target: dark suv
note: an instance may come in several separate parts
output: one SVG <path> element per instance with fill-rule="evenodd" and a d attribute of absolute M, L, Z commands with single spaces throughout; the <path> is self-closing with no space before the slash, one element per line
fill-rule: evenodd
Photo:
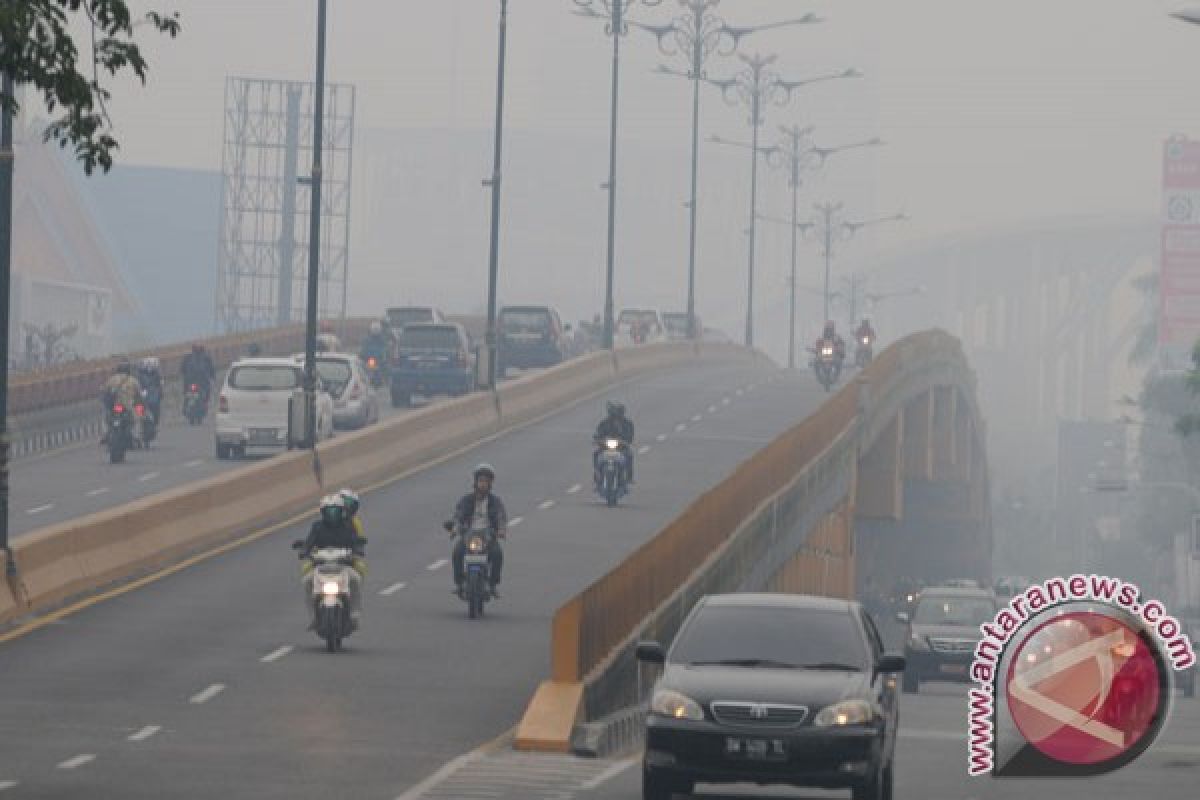
<path fill-rule="evenodd" d="M 902 684 L 905 693 L 918 693 L 921 681 L 933 680 L 965 682 L 970 680 L 969 671 L 975 648 L 981 637 L 980 625 L 991 620 L 997 612 L 996 600 L 991 592 L 985 589 L 938 586 L 924 589 L 917 597 L 912 612 L 897 612 L 897 620 L 908 625 L 905 646 L 905 668 Z"/>
<path fill-rule="evenodd" d="M 475 360 L 469 338 L 461 325 L 454 323 L 419 323 L 406 325 L 399 334 L 391 377 L 391 397 L 393 406 L 398 407 L 410 404 L 413 393 L 428 396 L 440 394 L 463 395 L 475 389 Z"/>
<path fill-rule="evenodd" d="M 503 377 L 508 367 L 522 368 L 545 367 L 557 365 L 565 359 L 567 350 L 562 323 L 556 311 L 546 306 L 506 306 L 500 311 L 498 325 L 500 337 L 499 346 L 498 374 Z"/>

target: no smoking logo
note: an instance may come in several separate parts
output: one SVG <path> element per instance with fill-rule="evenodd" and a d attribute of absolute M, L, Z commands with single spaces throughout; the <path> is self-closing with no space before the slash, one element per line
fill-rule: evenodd
<path fill-rule="evenodd" d="M 1023 762 L 1038 762 L 1033 772 L 1051 775 L 1107 772 L 1133 760 L 1150 745 L 1164 721 L 1166 700 L 1166 666 L 1160 653 L 1146 635 L 1115 616 L 1099 611 L 1076 611 L 1057 616 L 1037 626 L 1015 647 L 1002 687 L 1013 723 L 1028 746 L 1038 755 L 1026 752 Z"/>

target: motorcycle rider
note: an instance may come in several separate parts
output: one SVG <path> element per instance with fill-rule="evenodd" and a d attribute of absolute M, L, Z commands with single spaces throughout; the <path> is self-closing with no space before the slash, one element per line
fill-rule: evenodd
<path fill-rule="evenodd" d="M 486 463 L 481 463 L 473 470 L 473 490 L 458 500 L 451 521 L 453 534 L 456 538 L 452 553 L 453 576 L 455 585 L 454 592 L 463 597 L 465 577 L 464 569 L 465 543 L 463 533 L 484 525 L 493 534 L 488 537 L 488 550 L 491 594 L 498 599 L 497 587 L 501 580 L 504 556 L 500 541 L 507 536 L 507 512 L 501 499 L 491 491 L 496 477 L 494 468 Z"/>
<path fill-rule="evenodd" d="M 105 408 L 105 421 L 106 429 L 102 442 L 107 443 L 108 439 L 108 412 L 118 403 L 124 407 L 124 414 L 129 415 L 133 414 L 133 408 L 141 396 L 141 387 L 137 379 L 133 376 L 131 364 L 127 359 L 122 358 L 118 363 L 114 373 L 107 380 L 104 386 L 101 401 Z"/>
<path fill-rule="evenodd" d="M 863 318 L 857 330 L 855 335 L 858 342 L 862 343 L 864 338 L 868 339 L 872 344 L 876 337 L 875 331 L 872 327 L 868 318 Z"/>
<path fill-rule="evenodd" d="M 146 357 L 140 360 L 136 372 L 136 377 L 143 393 L 145 403 L 151 414 L 154 421 L 158 422 L 161 418 L 161 404 L 163 392 L 163 380 L 160 360 L 156 357 Z"/>
<path fill-rule="evenodd" d="M 839 370 L 845 357 L 845 345 L 844 341 L 836 331 L 836 326 L 834 321 L 831 320 L 826 322 L 821 336 L 817 339 L 815 347 L 815 352 L 819 354 L 823 345 L 829 344 L 833 345 L 835 362 Z"/>
<path fill-rule="evenodd" d="M 202 402 L 207 406 L 212 384 L 216 374 L 212 358 L 200 341 L 192 344 L 191 352 L 186 355 L 181 364 L 182 387 L 185 395 L 190 385 L 194 384 L 198 386 L 200 391 Z"/>
<path fill-rule="evenodd" d="M 380 321 L 376 320 L 370 323 L 367 336 L 362 343 L 359 355 L 363 364 L 367 365 L 372 357 L 376 360 L 376 369 L 381 369 L 386 359 L 388 344 L 388 339 L 385 334 L 383 325 Z"/>
<path fill-rule="evenodd" d="M 364 525 L 358 513 L 361 506 L 360 498 L 354 491 L 348 488 L 341 488 L 337 495 L 342 498 L 346 511 L 347 517 L 354 529 L 359 540 L 365 540 L 364 531 Z M 364 578 L 366 577 L 366 563 L 364 559 L 357 558 L 355 567 Z"/>
<path fill-rule="evenodd" d="M 313 551 L 322 548 L 343 548 L 352 550 L 354 554 L 354 564 L 351 569 L 350 586 L 350 608 L 351 618 L 357 625 L 362 609 L 361 585 L 362 577 L 365 572 L 365 546 L 351 521 L 342 495 L 327 495 L 320 501 L 320 518 L 313 523 L 300 551 L 300 558 L 305 561 L 302 570 L 302 582 L 305 602 L 310 618 L 309 630 L 316 629 L 315 606 L 313 602 L 313 578 L 315 565 L 311 557 Z"/>
<path fill-rule="evenodd" d="M 609 401 L 606 406 L 607 416 L 598 424 L 594 437 L 597 446 L 593 456 L 595 481 L 599 482 L 599 458 L 604 439 L 615 438 L 621 442 L 620 448 L 625 457 L 626 469 L 626 480 L 631 486 L 634 482 L 634 454 L 632 446 L 634 438 L 634 424 L 626 415 L 625 406 L 620 402 Z"/>
<path fill-rule="evenodd" d="M 855 333 L 856 347 L 856 363 L 861 366 L 866 364 L 870 359 L 872 352 L 876 334 L 867 318 L 863 318 L 861 323 Z"/>

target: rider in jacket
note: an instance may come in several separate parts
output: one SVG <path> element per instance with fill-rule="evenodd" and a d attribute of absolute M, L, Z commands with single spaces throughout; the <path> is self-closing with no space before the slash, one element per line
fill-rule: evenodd
<path fill-rule="evenodd" d="M 599 456 L 604 439 L 615 438 L 620 441 L 626 464 L 626 479 L 629 484 L 634 484 L 634 454 L 632 446 L 634 438 L 634 424 L 626 415 L 625 405 L 610 400 L 606 405 L 607 416 L 598 424 L 594 437 L 597 446 L 593 456 L 594 471 L 598 481 L 599 469 Z"/>
<path fill-rule="evenodd" d="M 305 561 L 302 571 L 305 603 L 310 615 L 310 629 L 315 628 L 316 622 L 313 595 L 313 584 L 314 564 L 310 557 L 313 551 L 322 548 L 349 548 L 354 554 L 355 563 L 352 569 L 350 591 L 351 618 L 357 622 L 362 608 L 361 587 L 362 576 L 365 569 L 365 544 L 357 532 L 347 512 L 342 495 L 328 495 L 320 501 L 320 518 L 313 523 L 300 551 L 300 558 Z"/>
<path fill-rule="evenodd" d="M 211 357 L 202 344 L 197 342 L 192 345 L 191 352 L 186 355 L 181 364 L 182 387 L 185 395 L 190 384 L 196 384 L 200 389 L 203 402 L 207 405 L 215 375 L 215 368 Z"/>
<path fill-rule="evenodd" d="M 473 470 L 473 491 L 463 496 L 457 503 L 451 520 L 452 532 L 456 539 L 452 553 L 452 559 L 455 593 L 462 597 L 465 578 L 464 564 L 465 548 L 463 533 L 479 527 L 486 527 L 491 534 L 487 538 L 492 596 L 498 597 L 497 587 L 501 579 L 504 556 L 499 540 L 506 538 L 508 516 L 502 500 L 492 492 L 495 475 L 494 468 L 483 462 Z"/>

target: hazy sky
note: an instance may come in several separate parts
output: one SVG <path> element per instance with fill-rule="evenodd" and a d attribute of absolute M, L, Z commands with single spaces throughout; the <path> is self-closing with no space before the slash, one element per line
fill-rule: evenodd
<path fill-rule="evenodd" d="M 811 88 L 777 119 L 815 122 L 826 142 L 880 134 L 890 146 L 844 169 L 874 171 L 879 211 L 905 208 L 914 221 L 876 234 L 876 244 L 1029 216 L 1096 211 L 1154 211 L 1158 208 L 1160 141 L 1172 132 L 1200 130 L 1200 29 L 1165 17 L 1180 4 L 1159 0 L 1012 0 L 1002 3 L 965 0 L 850 0 L 835 3 L 788 0 L 724 0 L 717 10 L 733 23 L 754 23 L 816 11 L 828 20 L 820 25 L 760 34 L 744 48 L 780 52 L 780 71 L 798 77 L 854 65 L 868 73 L 867 79 Z M 149 46 L 153 72 L 146 91 L 119 90 L 113 107 L 127 163 L 219 168 L 224 78 L 229 74 L 310 79 L 316 2 L 300 0 L 134 0 L 141 7 L 178 8 L 185 24 L 182 38 Z M 330 3 L 328 78 L 358 85 L 359 127 L 491 127 L 497 1 L 487 0 L 335 0 Z M 605 130 L 608 110 L 608 45 L 595 23 L 572 15 L 573 0 L 510 0 L 509 124 L 518 128 Z M 687 86 L 649 74 L 659 57 L 651 37 L 634 32 L 627 41 L 622 103 L 622 137 L 676 141 L 686 136 Z M 706 114 L 706 130 L 743 134 L 745 113 L 724 107 L 714 96 Z M 645 20 L 662 20 L 678 8 L 671 0 L 636 13 Z M 712 74 L 727 70 L 716 61 Z"/>

